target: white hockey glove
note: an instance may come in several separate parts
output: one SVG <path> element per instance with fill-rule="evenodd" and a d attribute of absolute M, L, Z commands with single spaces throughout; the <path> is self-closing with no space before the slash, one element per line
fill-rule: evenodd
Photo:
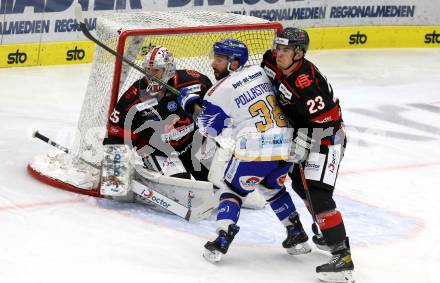
<path fill-rule="evenodd" d="M 105 196 L 126 196 L 130 190 L 130 184 L 134 171 L 134 154 L 128 145 L 104 145 L 103 147 L 104 151 L 101 180 L 101 194 Z"/>
<path fill-rule="evenodd" d="M 307 132 L 304 133 L 301 129 L 296 133 L 296 137 L 293 140 L 292 144 L 291 145 L 289 157 L 288 161 L 296 163 L 299 162 L 306 160 L 314 142 L 307 134 Z"/>

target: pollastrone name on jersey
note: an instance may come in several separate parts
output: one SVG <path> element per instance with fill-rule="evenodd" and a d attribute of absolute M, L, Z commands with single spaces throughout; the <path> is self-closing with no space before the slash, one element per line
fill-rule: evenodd
<path fill-rule="evenodd" d="M 238 108 L 245 105 L 254 99 L 263 94 L 272 90 L 272 87 L 270 83 L 262 83 L 252 88 L 244 93 L 240 95 L 236 98 L 234 99 L 236 104 Z"/>

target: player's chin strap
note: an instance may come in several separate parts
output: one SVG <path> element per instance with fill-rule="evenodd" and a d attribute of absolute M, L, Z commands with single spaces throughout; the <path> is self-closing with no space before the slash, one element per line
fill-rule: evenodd
<path fill-rule="evenodd" d="M 294 64 L 302 60 L 303 59 L 305 54 L 299 59 L 296 60 L 294 59 L 295 57 L 298 53 L 298 51 L 294 50 L 297 48 L 294 48 L 293 51 L 294 52 L 292 58 L 292 62 L 288 67 L 284 68 L 281 69 L 284 71 L 290 69 Z"/>
<path fill-rule="evenodd" d="M 286 70 L 290 69 L 294 64 L 302 60 L 303 58 L 303 57 L 299 59 L 295 60 L 294 58 L 298 53 L 294 51 L 294 53 L 292 57 L 292 63 L 287 67 L 286 68 L 282 68 L 283 71 Z"/>
<path fill-rule="evenodd" d="M 159 84 L 157 82 L 151 81 L 148 80 L 148 85 L 147 90 L 149 95 L 154 97 L 158 95 L 164 88 Z"/>
<path fill-rule="evenodd" d="M 232 62 L 230 62 L 228 61 L 227 69 L 229 73 L 230 72 L 231 73 L 241 71 L 244 67 L 245 66 L 241 66 L 236 69 L 237 70 L 232 70 L 230 67 Z"/>
<path fill-rule="evenodd" d="M 240 66 L 235 70 L 232 70 L 230 67 L 234 60 L 237 60 L 238 62 L 238 59 L 232 58 L 228 58 L 227 72 L 228 71 L 230 73 L 241 71 L 244 67 L 244 65 Z"/>
<path fill-rule="evenodd" d="M 282 71 L 290 69 L 295 63 L 299 61 L 300 60 L 296 60 L 292 59 L 292 64 L 291 64 L 287 67 L 285 68 L 281 68 L 284 70 Z"/>

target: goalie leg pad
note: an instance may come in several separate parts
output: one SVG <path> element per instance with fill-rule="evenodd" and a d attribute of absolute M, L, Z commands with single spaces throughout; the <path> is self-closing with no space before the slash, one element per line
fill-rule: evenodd
<path fill-rule="evenodd" d="M 171 176 L 181 178 L 190 179 L 190 174 L 188 173 L 180 159 L 176 156 L 171 156 L 151 155 L 144 158 L 144 163 L 148 169 L 158 172 L 166 176 Z"/>
<path fill-rule="evenodd" d="M 104 151 L 101 178 L 101 194 L 105 196 L 113 196 L 118 197 L 128 195 L 130 184 L 134 171 L 134 156 L 132 151 L 128 145 L 103 145 Z"/>
<path fill-rule="evenodd" d="M 208 182 L 185 179 L 162 175 L 161 173 L 155 172 L 137 164 L 136 167 L 136 172 L 135 179 L 163 195 L 171 199 L 188 208 L 198 207 L 207 203 L 207 202 L 211 202 L 213 207 L 216 204 L 213 198 L 214 194 L 212 184 Z"/>

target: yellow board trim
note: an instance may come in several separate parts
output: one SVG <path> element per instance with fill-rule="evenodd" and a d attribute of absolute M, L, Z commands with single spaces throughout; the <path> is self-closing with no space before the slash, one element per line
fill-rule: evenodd
<path fill-rule="evenodd" d="M 24 44 L 4 45 L 0 45 L 0 67 L 42 66 L 49 65 L 62 65 L 67 64 L 90 63 L 93 61 L 94 43 L 90 41 L 77 41 L 75 42 L 58 42 L 40 43 Z"/>
<path fill-rule="evenodd" d="M 360 26 L 358 27 L 338 27 L 310 28 L 306 29 L 309 33 L 311 40 L 310 50 L 343 49 L 388 48 L 440 48 L 440 26 Z M 61 42 L 39 43 L 22 44 L 0 45 L 0 68 L 8 67 L 29 66 L 54 65 L 89 63 L 93 60 L 94 43 L 90 41 L 75 41 L 73 42 Z M 257 52 L 262 52 L 262 50 L 250 50 L 250 54 Z M 188 54 L 176 54 L 176 56 L 184 56 Z M 196 39 L 201 43 L 203 42 L 200 37 Z M 187 56 L 196 56 L 194 53 Z M 206 47 L 212 43 L 207 43 Z"/>
<path fill-rule="evenodd" d="M 376 48 L 440 48 L 440 26 L 360 26 L 358 27 L 343 27 L 321 28 L 312 28 L 306 29 L 311 40 L 310 46 L 310 50 L 339 49 L 353 49 Z M 430 42 L 425 42 L 429 40 Z"/>

